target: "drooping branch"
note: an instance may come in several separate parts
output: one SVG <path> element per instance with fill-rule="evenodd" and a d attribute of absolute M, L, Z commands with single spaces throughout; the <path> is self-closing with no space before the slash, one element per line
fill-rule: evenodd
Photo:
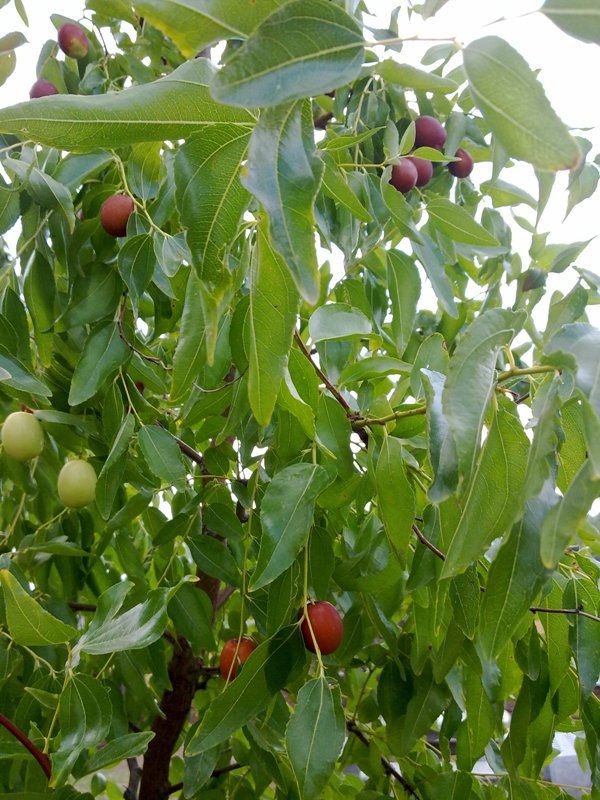
<path fill-rule="evenodd" d="M 414 787 L 406 780 L 392 763 L 381 754 L 380 760 L 386 774 L 395 779 L 405 790 L 409 795 L 419 800 L 419 796 L 416 792 Z M 349 732 L 358 738 L 365 747 L 369 748 L 370 744 L 368 737 L 364 734 L 353 720 L 347 720 L 346 727 Z"/>
<path fill-rule="evenodd" d="M 36 747 L 26 735 L 4 715 L 0 714 L 0 724 L 7 730 L 28 750 L 35 759 L 43 771 L 47 779 L 50 780 L 52 771 L 51 762 L 49 756 Z"/>

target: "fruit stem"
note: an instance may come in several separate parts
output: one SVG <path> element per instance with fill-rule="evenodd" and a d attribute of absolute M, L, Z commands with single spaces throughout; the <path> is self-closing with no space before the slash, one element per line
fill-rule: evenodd
<path fill-rule="evenodd" d="M 308 613 L 308 564 L 310 540 L 310 535 L 304 553 L 304 567 L 303 586 L 304 602 L 303 613 L 297 624 L 301 626 L 303 621 L 306 619 L 313 644 L 315 648 L 315 653 L 318 664 L 320 677 L 324 677 L 325 670 L 320 650 L 312 625 L 310 617 Z"/>

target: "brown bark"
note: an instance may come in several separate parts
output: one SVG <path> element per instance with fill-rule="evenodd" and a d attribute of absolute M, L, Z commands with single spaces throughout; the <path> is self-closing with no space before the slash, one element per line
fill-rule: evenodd
<path fill-rule="evenodd" d="M 164 715 L 155 717 L 152 729 L 155 734 L 144 757 L 143 769 L 139 795 L 139 800 L 164 800 L 169 790 L 169 770 L 172 756 L 187 718 L 202 670 L 202 661 L 194 656 L 190 645 L 183 637 L 179 637 L 177 646 L 174 650 L 169 666 L 169 675 L 172 688 L 164 693 L 161 702 L 161 709 Z"/>

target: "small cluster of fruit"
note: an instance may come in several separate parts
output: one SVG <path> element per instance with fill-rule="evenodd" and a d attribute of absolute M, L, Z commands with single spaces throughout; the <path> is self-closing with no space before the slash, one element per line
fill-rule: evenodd
<path fill-rule="evenodd" d="M 343 639 L 343 625 L 341 616 L 335 607 L 326 601 L 317 601 L 308 604 L 300 626 L 305 646 L 309 651 L 314 653 L 318 650 L 322 655 L 328 655 L 337 650 Z M 231 680 L 236 677 L 240 665 L 245 663 L 257 646 L 252 638 L 244 636 L 240 639 L 231 639 L 226 642 L 220 654 L 219 669 L 221 676 L 226 680 Z"/>
<path fill-rule="evenodd" d="M 433 175 L 433 165 L 431 161 L 418 157 L 406 156 L 399 159 L 399 164 L 393 164 L 390 182 L 399 192 L 406 193 L 415 187 L 423 187 L 430 181 Z M 446 131 L 439 121 L 433 117 L 424 115 L 419 117 L 415 121 L 415 148 L 426 147 L 442 150 L 446 142 Z M 455 158 L 460 159 L 449 163 L 447 167 L 449 172 L 457 178 L 465 178 L 469 176 L 474 166 L 473 158 L 468 151 L 460 148 L 456 151 Z"/>
<path fill-rule="evenodd" d="M 4 450 L 9 457 L 22 462 L 37 458 L 42 452 L 44 445 L 44 436 L 42 428 L 37 418 L 29 412 L 19 411 L 11 414 L 7 417 L 2 427 L 1 440 Z M 88 462 L 78 459 L 67 461 L 59 473 L 57 484 L 58 495 L 62 503 L 68 508 L 81 508 L 92 502 L 95 498 L 97 477 L 94 469 Z"/>
<path fill-rule="evenodd" d="M 84 30 L 78 24 L 67 22 L 60 27 L 57 38 L 60 49 L 68 56 L 77 60 L 85 58 L 89 52 L 90 43 Z M 34 99 L 57 94 L 60 92 L 53 83 L 45 79 L 38 79 L 33 85 L 30 90 L 30 98 Z"/>

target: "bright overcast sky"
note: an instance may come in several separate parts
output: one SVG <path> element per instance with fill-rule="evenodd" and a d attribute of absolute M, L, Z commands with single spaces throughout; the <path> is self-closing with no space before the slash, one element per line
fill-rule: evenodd
<path fill-rule="evenodd" d="M 450 37 L 466 44 L 477 37 L 492 34 L 503 36 L 526 58 L 532 68 L 540 70 L 540 78 L 553 105 L 561 118 L 577 132 L 593 141 L 592 158 L 600 152 L 600 106 L 592 89 L 600 72 L 600 47 L 575 40 L 564 34 L 535 10 L 541 6 L 541 0 L 450 0 L 436 16 L 425 23 L 416 14 L 409 23 L 406 15 L 401 16 L 401 35 L 418 35 L 423 38 Z M 56 33 L 47 12 L 40 13 L 41 8 L 76 19 L 80 17 L 84 4 L 83 0 L 24 0 L 31 24 L 26 30 L 11 4 L 0 11 L 3 32 L 22 30 L 30 43 L 17 50 L 17 69 L 0 90 L 0 106 L 28 99 L 28 91 L 35 78 L 35 66 L 40 47 L 46 39 L 55 37 Z M 549 241 L 565 243 L 589 239 L 597 232 L 600 215 L 600 198 L 598 194 L 575 208 L 565 222 L 566 191 L 555 190 L 555 195 L 543 218 L 540 230 L 550 230 Z M 529 165 L 519 164 L 501 175 L 504 179 L 524 187 L 536 197 L 538 188 Z M 366 0 L 376 17 L 374 26 L 387 27 L 390 12 L 400 0 Z M 599 274 L 600 238 L 590 243 L 577 264 Z M 418 64 L 421 56 L 431 43 L 407 42 L 400 56 L 402 60 Z M 564 275 L 550 276 L 549 287 L 567 291 L 575 281 L 568 271 Z M 529 237 L 516 230 L 515 243 L 522 256 L 526 269 Z M 476 178 L 482 181 L 490 177 L 491 165 L 477 167 Z M 600 325 L 600 306 L 590 308 L 590 317 Z M 557 186 L 565 190 L 568 176 L 563 172 L 557 180 Z M 518 213 L 526 216 L 529 210 L 519 206 Z M 490 25 L 500 17 L 508 20 Z M 591 128 L 582 132 L 579 128 Z"/>

